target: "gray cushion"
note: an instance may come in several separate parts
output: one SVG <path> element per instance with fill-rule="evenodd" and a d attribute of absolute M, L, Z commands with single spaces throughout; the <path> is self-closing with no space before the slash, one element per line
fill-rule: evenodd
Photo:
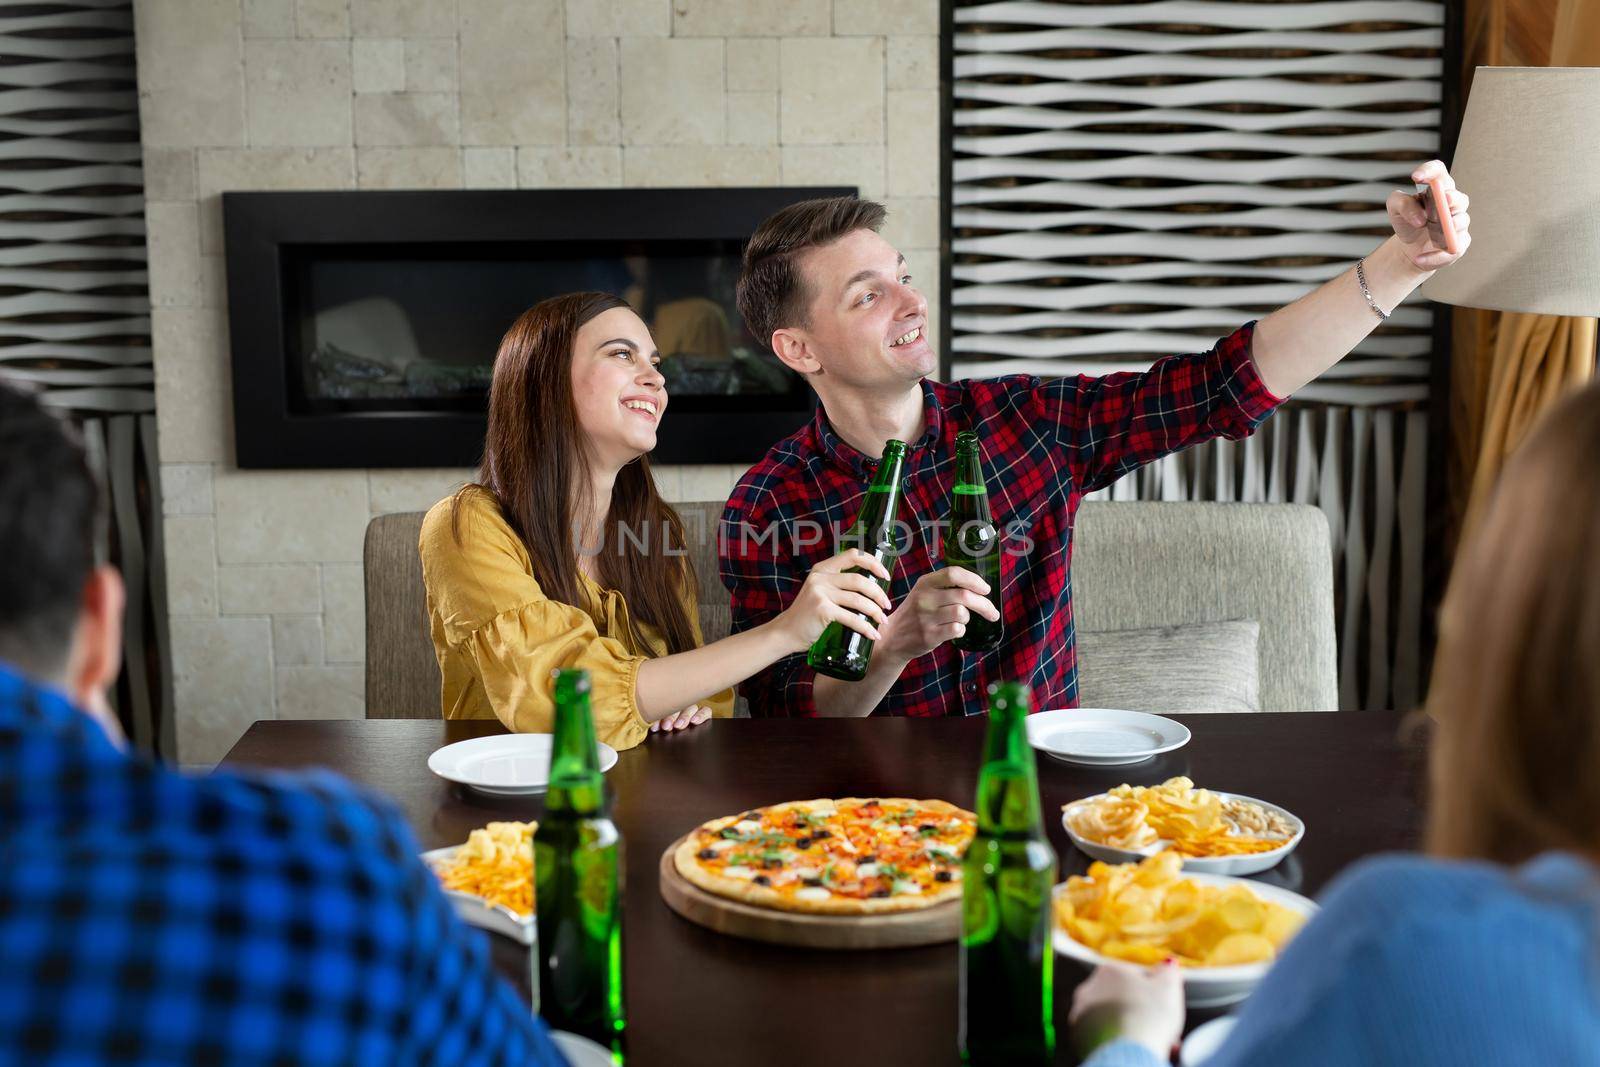
<path fill-rule="evenodd" d="M 1259 695 L 1259 624 L 1252 619 L 1109 631 L 1079 631 L 1077 637 L 1080 706 L 1157 712 L 1255 712 L 1261 710 Z"/>

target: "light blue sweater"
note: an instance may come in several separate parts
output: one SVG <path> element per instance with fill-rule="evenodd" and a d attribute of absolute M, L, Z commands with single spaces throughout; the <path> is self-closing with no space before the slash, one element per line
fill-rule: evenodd
<path fill-rule="evenodd" d="M 1600 1064 L 1600 869 L 1570 854 L 1546 853 L 1514 871 L 1484 863 L 1444 862 L 1409 856 L 1385 856 L 1361 862 L 1334 881 L 1324 895 L 1321 913 L 1302 930 L 1239 1013 L 1238 1024 L 1207 1067 L 1465 1067 L 1469 1065 L 1565 1067 Z M 1131 1041 L 1114 1041 L 1095 1051 L 1084 1067 L 1159 1067 L 1162 1061 Z"/>

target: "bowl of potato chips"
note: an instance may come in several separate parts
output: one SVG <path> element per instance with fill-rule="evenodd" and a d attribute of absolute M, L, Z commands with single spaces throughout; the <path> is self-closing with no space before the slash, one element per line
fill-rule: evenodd
<path fill-rule="evenodd" d="M 507 936 L 524 944 L 533 943 L 533 865 L 532 834 L 537 824 L 530 822 L 501 821 L 472 831 L 464 845 L 431 850 L 421 857 L 438 878 L 459 917 L 470 924 Z"/>
<path fill-rule="evenodd" d="M 1121 785 L 1110 791 L 1064 805 L 1062 822 L 1073 844 L 1093 858 L 1113 863 L 1132 861 L 1170 849 L 1184 857 L 1184 869 L 1193 873 L 1239 875 L 1258 873 L 1276 865 L 1294 850 L 1304 835 L 1304 822 L 1284 808 L 1246 796 L 1197 788 L 1189 778 L 1179 776 L 1152 787 Z"/>
<path fill-rule="evenodd" d="M 1279 954 L 1317 908 L 1311 900 L 1287 890 L 1231 876 L 1184 873 L 1182 856 L 1165 850 L 1136 863 L 1114 865 L 1096 861 L 1085 876 L 1072 876 L 1054 890 L 1054 946 L 1058 953 L 1089 965 L 1120 962 L 1148 967 L 1172 957 L 1180 966 L 1189 1007 L 1217 1007 L 1237 1002 L 1249 994 Z"/>

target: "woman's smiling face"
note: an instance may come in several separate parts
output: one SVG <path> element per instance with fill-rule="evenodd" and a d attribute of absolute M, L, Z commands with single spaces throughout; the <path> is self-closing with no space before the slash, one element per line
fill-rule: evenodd
<path fill-rule="evenodd" d="M 645 323 L 630 308 L 614 308 L 601 313 L 580 328 L 574 342 L 571 376 L 576 417 L 597 462 L 618 468 L 655 448 L 658 428 L 667 406 L 666 382 L 659 369 L 660 355 Z"/>

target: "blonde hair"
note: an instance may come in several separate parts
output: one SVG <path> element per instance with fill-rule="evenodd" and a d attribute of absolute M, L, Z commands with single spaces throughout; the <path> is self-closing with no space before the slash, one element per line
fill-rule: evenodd
<path fill-rule="evenodd" d="M 1600 856 L 1600 385 L 1575 394 L 1551 412 L 1507 464 L 1481 521 L 1462 546 L 1441 611 L 1440 640 L 1426 709 L 1437 725 L 1431 755 L 1428 851 L 1436 855 L 1514 864 L 1554 848 Z"/>

